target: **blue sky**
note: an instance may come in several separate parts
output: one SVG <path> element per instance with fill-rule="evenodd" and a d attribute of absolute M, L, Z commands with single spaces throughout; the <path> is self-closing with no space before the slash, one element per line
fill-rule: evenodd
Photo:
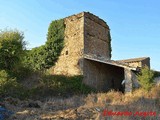
<path fill-rule="evenodd" d="M 159 57 L 160 49 L 160 4 L 159 0 L 125 0 L 80 0 L 0 0 L 0 29 L 10 28 L 13 29 L 17 29 L 24 32 L 25 39 L 28 43 L 28 48 L 32 48 L 44 44 L 46 40 L 46 36 L 49 24 L 53 20 L 63 18 L 70 15 L 78 13 L 84 11 L 88 11 L 98 16 L 107 22 L 108 25 L 110 26 L 112 39 L 112 59 L 122 59 L 138 57 L 149 56 L 151 59 L 151 66 L 152 68 L 160 71 L 160 55 Z"/>

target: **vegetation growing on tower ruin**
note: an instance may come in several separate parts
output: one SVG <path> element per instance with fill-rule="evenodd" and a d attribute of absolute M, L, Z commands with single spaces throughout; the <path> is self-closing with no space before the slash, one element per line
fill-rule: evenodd
<path fill-rule="evenodd" d="M 64 20 L 62 19 L 58 20 L 56 20 L 51 22 L 48 29 L 47 40 L 45 44 L 39 47 L 37 47 L 27 51 L 27 55 L 25 59 L 26 66 L 27 66 L 33 69 L 34 70 L 40 70 L 47 69 L 53 66 L 58 58 L 60 54 L 63 47 L 64 33 L 65 26 L 64 24 Z"/>

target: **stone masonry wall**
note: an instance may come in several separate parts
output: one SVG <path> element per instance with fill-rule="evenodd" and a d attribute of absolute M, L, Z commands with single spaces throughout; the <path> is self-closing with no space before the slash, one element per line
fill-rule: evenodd
<path fill-rule="evenodd" d="M 64 19 L 65 23 L 65 30 L 64 47 L 58 60 L 56 64 L 52 70 L 53 70 L 52 73 L 55 74 L 73 75 L 77 75 L 82 74 L 83 62 L 83 58 L 82 60 L 84 45 L 84 40 L 83 36 L 84 32 L 84 13 L 80 13 L 80 14 L 70 16 Z"/>
<path fill-rule="evenodd" d="M 134 62 L 130 62 L 126 63 L 130 66 L 137 67 L 142 67 L 141 62 L 142 61 L 138 61 Z"/>
<path fill-rule="evenodd" d="M 142 67 L 147 66 L 150 68 L 150 58 L 148 58 L 142 61 Z"/>
<path fill-rule="evenodd" d="M 139 68 L 146 66 L 148 66 L 150 69 L 150 58 L 149 57 L 143 60 L 139 61 L 125 62 L 130 66 L 137 67 L 141 67 Z"/>
<path fill-rule="evenodd" d="M 65 44 L 60 56 L 56 64 L 52 69 L 52 73 L 55 74 L 74 75 L 78 75 L 83 74 L 84 69 L 86 68 L 83 63 L 83 54 L 89 54 L 93 55 L 98 56 L 98 58 L 110 59 L 110 54 L 108 41 L 108 34 L 109 28 L 108 26 L 103 20 L 92 14 L 87 12 L 81 12 L 83 13 L 78 13 L 80 14 L 70 16 L 64 19 L 65 23 L 65 35 L 64 42 Z"/>
<path fill-rule="evenodd" d="M 84 16 L 84 54 L 92 55 L 96 56 L 100 58 L 101 56 L 104 59 L 110 59 L 110 52 L 112 51 L 109 51 L 109 41 L 108 36 L 109 28 L 107 24 L 101 19 L 94 15 L 90 13 L 85 13 Z"/>

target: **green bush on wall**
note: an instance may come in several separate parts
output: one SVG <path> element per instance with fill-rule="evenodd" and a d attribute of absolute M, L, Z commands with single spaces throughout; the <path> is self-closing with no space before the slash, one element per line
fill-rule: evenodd
<path fill-rule="evenodd" d="M 41 70 L 46 69 L 52 67 L 58 58 L 63 47 L 64 34 L 65 24 L 64 26 L 64 21 L 65 20 L 62 19 L 58 20 L 52 21 L 48 29 L 47 40 L 45 44 L 39 47 L 34 48 L 31 50 L 26 51 L 27 55 L 25 58 L 24 62 L 25 62 L 27 66 L 35 70 Z"/>

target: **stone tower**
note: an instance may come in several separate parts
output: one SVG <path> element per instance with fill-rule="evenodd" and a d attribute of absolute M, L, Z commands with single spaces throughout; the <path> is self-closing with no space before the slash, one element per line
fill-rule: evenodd
<path fill-rule="evenodd" d="M 97 57 L 101 59 L 110 60 L 111 49 L 110 41 L 108 36 L 109 32 L 109 28 L 105 21 L 104 21 L 98 17 L 88 12 L 83 12 L 76 15 L 74 15 L 64 18 L 65 28 L 65 35 L 64 42 L 65 44 L 60 56 L 56 64 L 53 69 L 53 73 L 55 74 L 72 75 L 83 75 L 86 67 L 88 66 L 85 64 L 84 55 L 89 55 Z"/>
<path fill-rule="evenodd" d="M 64 38 L 64 47 L 58 60 L 55 65 L 52 69 L 52 74 L 71 75 L 69 76 L 78 75 L 83 75 L 83 82 L 88 85 L 95 88 L 100 91 L 108 91 L 112 89 L 124 92 L 131 92 L 133 88 L 135 88 L 139 86 L 136 76 L 139 69 L 139 64 L 143 65 L 144 64 L 149 66 L 149 58 L 138 58 L 138 65 L 135 61 L 137 62 L 137 59 L 124 60 L 118 61 L 111 60 L 111 45 L 110 30 L 108 26 L 105 21 L 94 15 L 88 12 L 83 12 L 76 15 L 74 15 L 64 18 L 65 29 Z M 126 81 L 123 85 L 121 84 Z"/>

